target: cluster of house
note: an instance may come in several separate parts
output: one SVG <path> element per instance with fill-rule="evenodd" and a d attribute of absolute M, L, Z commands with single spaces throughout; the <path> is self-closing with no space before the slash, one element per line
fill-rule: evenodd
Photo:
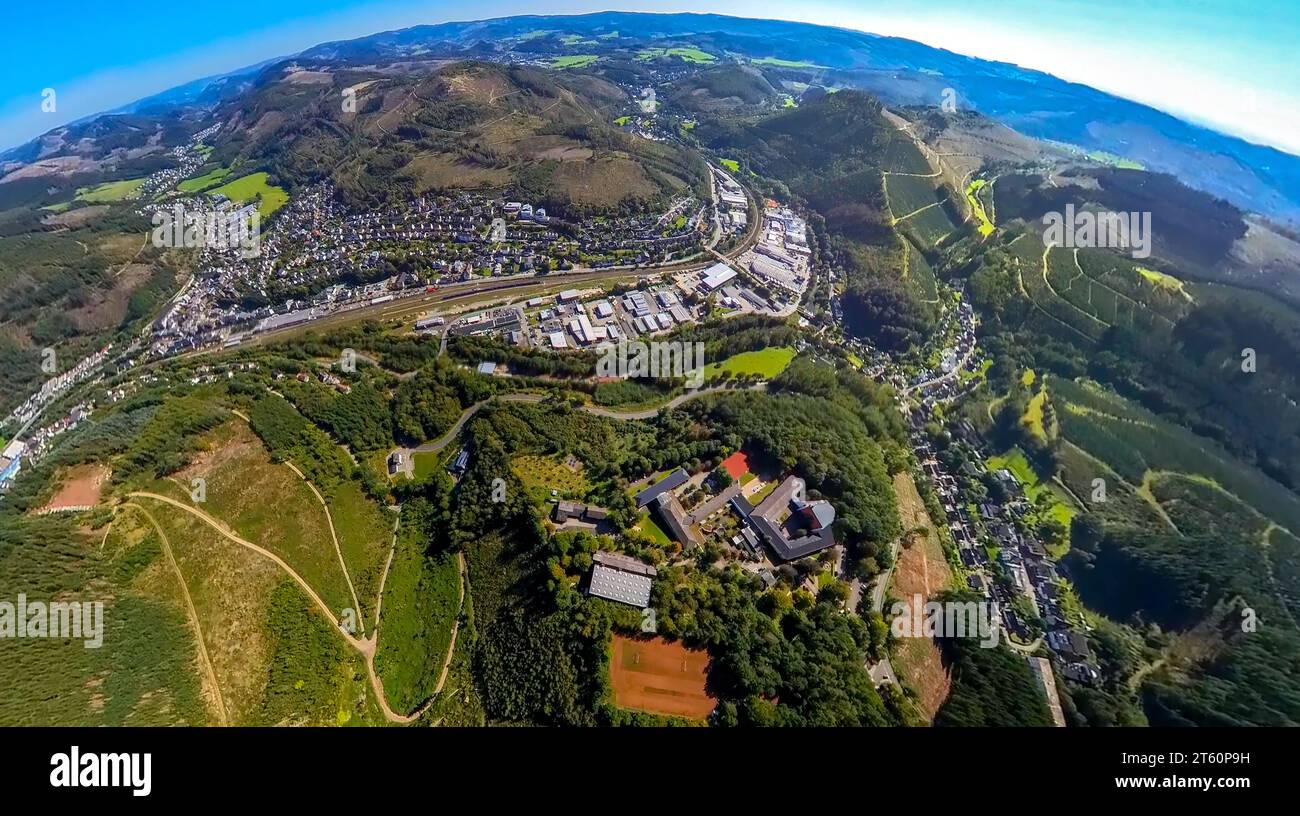
<path fill-rule="evenodd" d="M 680 197 L 669 203 L 664 213 L 645 213 L 616 217 L 590 218 L 572 226 L 572 231 L 589 267 L 596 268 L 657 262 L 698 249 L 706 225 L 704 204 L 691 197 Z"/>
<path fill-rule="evenodd" d="M 971 305 L 964 298 L 954 310 L 946 311 L 936 332 L 939 336 L 954 335 L 953 345 L 941 351 L 939 366 L 929 368 L 913 376 L 906 385 L 907 389 L 919 391 L 924 404 L 931 405 L 950 402 L 959 396 L 968 388 L 979 384 L 977 379 L 964 384 L 957 375 L 964 361 L 970 361 L 975 347 L 977 321 Z"/>
<path fill-rule="evenodd" d="M 170 154 L 175 165 L 151 173 L 141 185 L 137 197 L 142 200 L 151 200 L 161 193 L 171 189 L 181 182 L 195 175 L 206 160 L 205 152 L 201 147 L 204 140 L 213 135 L 221 128 L 223 123 L 219 122 L 192 135 L 188 143 L 173 148 Z"/>
<path fill-rule="evenodd" d="M 987 499 L 976 506 L 978 519 L 968 510 L 958 478 L 946 470 L 921 431 L 927 413 L 923 408 L 910 413 L 914 449 L 921 466 L 935 487 L 947 516 L 949 529 L 964 565 L 971 569 L 968 586 L 999 602 L 1006 631 L 1028 641 L 1031 633 L 1010 602 L 1002 587 L 987 577 L 996 569 L 1007 575 L 1018 593 L 1024 596 L 1037 610 L 1047 635 L 1046 642 L 1062 663 L 1062 673 L 1070 679 L 1085 683 L 1095 683 L 1100 674 L 1091 660 L 1086 637 L 1070 628 L 1061 608 L 1061 582 L 1055 564 L 1038 538 L 1031 533 L 1022 533 L 1015 522 L 1029 512 L 1030 506 L 1015 475 L 1001 468 L 992 474 L 1001 484 L 1010 498 L 1005 503 Z M 997 543 L 997 566 L 992 565 L 981 540 L 980 525 Z M 983 465 L 967 460 L 960 475 L 975 482 L 984 475 Z M 971 439 L 978 439 L 968 422 L 961 430 Z"/>
<path fill-rule="evenodd" d="M 661 227 L 659 213 L 593 219 L 566 226 L 571 238 L 550 227 L 553 218 L 543 208 L 472 192 L 443 197 L 421 196 L 394 209 L 350 214 L 338 201 L 333 187 L 323 182 L 304 189 L 276 213 L 275 227 L 261 234 L 258 257 L 242 258 L 233 253 L 205 249 L 200 257 L 201 271 L 154 325 L 154 353 L 165 356 L 221 342 L 241 330 L 261 331 L 303 323 L 334 312 L 366 305 L 366 300 L 350 287 L 332 283 L 341 278 L 376 280 L 392 270 L 391 257 L 413 262 L 420 269 L 385 278 L 388 289 L 413 294 L 422 286 L 468 280 L 475 274 L 498 275 L 568 267 L 568 259 L 581 253 L 594 266 L 650 262 L 700 242 L 699 215 Z M 342 290 L 306 309 L 287 303 L 281 310 L 242 308 L 250 296 L 276 302 L 290 292 L 305 288 L 334 289 Z"/>
<path fill-rule="evenodd" d="M 95 373 L 105 361 L 112 348 L 111 343 L 98 351 L 82 359 L 70 368 L 58 373 L 54 373 L 42 382 L 40 388 L 19 405 L 1 422 L 0 426 L 24 426 L 39 414 L 42 409 L 63 394 L 70 388 Z M 57 366 L 57 356 L 49 356 L 41 358 L 40 365 L 47 365 L 52 368 Z"/>
<path fill-rule="evenodd" d="M 34 464 L 42 459 L 51 449 L 55 437 L 77 426 L 92 413 L 94 406 L 89 402 L 83 402 L 72 407 L 67 414 L 27 435 L 26 439 L 13 439 L 4 448 L 0 456 L 0 492 L 7 491 L 20 472 L 24 461 L 29 464 Z"/>
<path fill-rule="evenodd" d="M 7 490 L 17 476 L 21 469 L 23 454 L 27 451 L 26 443 L 17 439 L 9 441 L 0 456 L 0 490 Z"/>

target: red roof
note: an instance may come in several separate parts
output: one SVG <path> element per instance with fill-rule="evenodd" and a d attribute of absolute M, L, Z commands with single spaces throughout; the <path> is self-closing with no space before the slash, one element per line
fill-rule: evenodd
<path fill-rule="evenodd" d="M 737 451 L 722 462 L 722 466 L 733 479 L 737 480 L 750 470 L 747 457 L 742 451 Z"/>

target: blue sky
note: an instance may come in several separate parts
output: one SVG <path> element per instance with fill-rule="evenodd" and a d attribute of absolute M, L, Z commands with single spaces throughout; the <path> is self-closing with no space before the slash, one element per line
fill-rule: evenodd
<path fill-rule="evenodd" d="M 531 13 L 578 13 L 602 10 L 692 11 L 808 21 L 909 38 L 964 54 L 1016 63 L 1141 101 L 1215 128 L 1300 154 L 1300 5 L 1296 0 L 995 0 L 978 4 L 965 0 L 709 0 L 705 2 L 588 0 L 481 0 L 472 4 L 429 0 L 275 0 L 254 4 L 128 0 L 65 0 L 55 3 L 11 3 L 5 14 L 6 44 L 0 51 L 0 149 L 10 147 L 58 125 L 202 77 L 300 50 L 322 41 L 351 38 L 410 25 Z M 41 112 L 42 90 L 54 88 L 58 105 L 54 113 Z"/>

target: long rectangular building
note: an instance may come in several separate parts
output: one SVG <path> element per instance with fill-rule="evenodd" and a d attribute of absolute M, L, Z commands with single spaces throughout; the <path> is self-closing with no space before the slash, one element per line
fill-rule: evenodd
<path fill-rule="evenodd" d="M 596 596 L 642 608 L 649 606 L 653 578 L 658 573 L 654 567 L 624 555 L 602 551 L 592 555 L 593 563 L 589 593 Z"/>
<path fill-rule="evenodd" d="M 644 507 L 664 492 L 678 487 L 689 479 L 689 475 L 682 469 L 678 469 L 667 477 L 639 492 L 636 496 L 636 503 L 638 508 Z"/>

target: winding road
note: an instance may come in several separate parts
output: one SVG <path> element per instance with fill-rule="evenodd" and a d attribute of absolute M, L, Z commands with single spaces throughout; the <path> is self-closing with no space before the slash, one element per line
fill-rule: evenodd
<path fill-rule="evenodd" d="M 577 409 L 596 416 L 618 420 L 644 420 L 654 418 L 661 411 L 672 410 L 689 401 L 708 395 L 728 391 L 751 390 L 765 390 L 768 385 L 764 382 L 741 389 L 722 386 L 713 386 L 686 392 L 660 405 L 651 408 L 622 411 L 593 405 L 582 405 Z M 549 395 L 525 393 L 505 393 L 475 403 L 464 410 L 454 425 L 440 438 L 425 442 L 413 448 L 397 448 L 392 452 L 401 452 L 408 455 L 412 453 L 431 453 L 441 451 L 457 438 L 465 425 L 477 412 L 494 400 L 507 403 L 542 403 Z"/>

